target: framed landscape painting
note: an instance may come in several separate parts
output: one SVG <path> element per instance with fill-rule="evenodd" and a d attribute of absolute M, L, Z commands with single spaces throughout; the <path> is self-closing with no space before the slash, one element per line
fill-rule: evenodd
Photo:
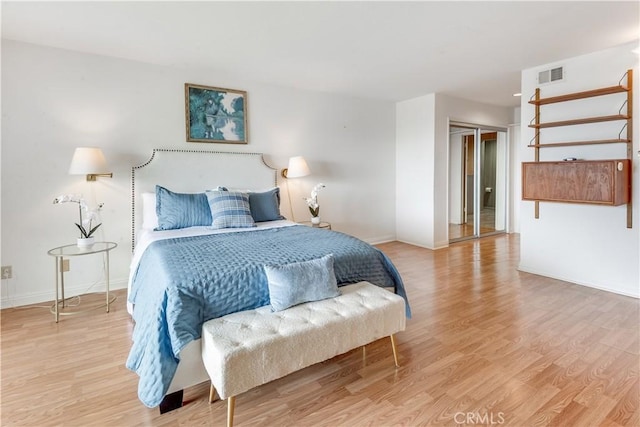
<path fill-rule="evenodd" d="M 185 83 L 186 136 L 187 142 L 202 142 L 248 144 L 247 116 L 246 108 L 247 102 L 247 93 L 243 91 L 198 85 Z"/>

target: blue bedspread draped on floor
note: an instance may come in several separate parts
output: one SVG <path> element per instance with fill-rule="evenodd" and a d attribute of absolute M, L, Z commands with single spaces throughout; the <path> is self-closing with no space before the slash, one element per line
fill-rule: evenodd
<path fill-rule="evenodd" d="M 305 261 L 333 252 L 335 259 L 335 272 L 339 285 L 364 281 L 386 287 L 395 287 L 397 293 L 407 299 L 401 278 L 390 260 L 379 250 L 356 238 L 340 233 L 303 226 L 291 226 L 264 230 L 160 240 L 152 243 L 143 254 L 133 280 L 129 300 L 135 305 L 133 343 L 126 365 L 140 376 L 138 392 L 139 398 L 146 406 L 153 407 L 159 405 L 169 386 L 177 368 L 179 352 L 190 342 L 200 338 L 202 322 L 234 312 L 251 309 L 269 304 L 268 284 L 262 265 Z M 411 312 L 407 302 L 407 316 Z"/>

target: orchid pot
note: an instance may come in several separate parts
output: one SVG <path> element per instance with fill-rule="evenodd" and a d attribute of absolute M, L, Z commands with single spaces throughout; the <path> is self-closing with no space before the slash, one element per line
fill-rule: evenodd
<path fill-rule="evenodd" d="M 81 249 L 91 249 L 92 247 L 95 243 L 95 237 L 83 237 L 77 239 L 77 247 Z"/>

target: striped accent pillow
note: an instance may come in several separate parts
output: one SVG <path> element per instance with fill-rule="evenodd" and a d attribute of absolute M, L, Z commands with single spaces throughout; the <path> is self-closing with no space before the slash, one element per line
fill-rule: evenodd
<path fill-rule="evenodd" d="M 208 191 L 206 193 L 210 208 L 212 219 L 212 228 L 216 229 L 229 228 L 242 228 L 257 227 L 251 215 L 248 195 L 240 192 L 222 191 Z"/>

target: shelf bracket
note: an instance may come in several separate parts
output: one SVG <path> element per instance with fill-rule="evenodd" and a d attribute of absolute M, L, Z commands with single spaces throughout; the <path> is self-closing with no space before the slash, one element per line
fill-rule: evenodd
<path fill-rule="evenodd" d="M 618 83 L 619 86 L 624 87 L 628 90 L 630 90 L 631 86 L 630 84 L 631 80 L 629 77 L 632 72 L 632 70 L 627 70 L 627 72 L 625 72 L 621 78 Z M 622 85 L 623 80 L 625 80 L 625 76 L 627 79 L 627 85 L 626 87 Z"/>
<path fill-rule="evenodd" d="M 628 101 L 626 100 L 625 100 L 622 105 L 618 111 L 619 116 L 620 115 L 623 115 L 622 111 L 625 106 L 625 104 L 626 106 Z M 627 116 L 628 118 L 628 115 Z"/>
<path fill-rule="evenodd" d="M 622 134 L 625 130 L 627 127 L 627 122 L 625 122 L 622 127 L 618 135 L 618 139 L 622 140 Z M 628 143 L 631 142 L 630 140 Z"/>

